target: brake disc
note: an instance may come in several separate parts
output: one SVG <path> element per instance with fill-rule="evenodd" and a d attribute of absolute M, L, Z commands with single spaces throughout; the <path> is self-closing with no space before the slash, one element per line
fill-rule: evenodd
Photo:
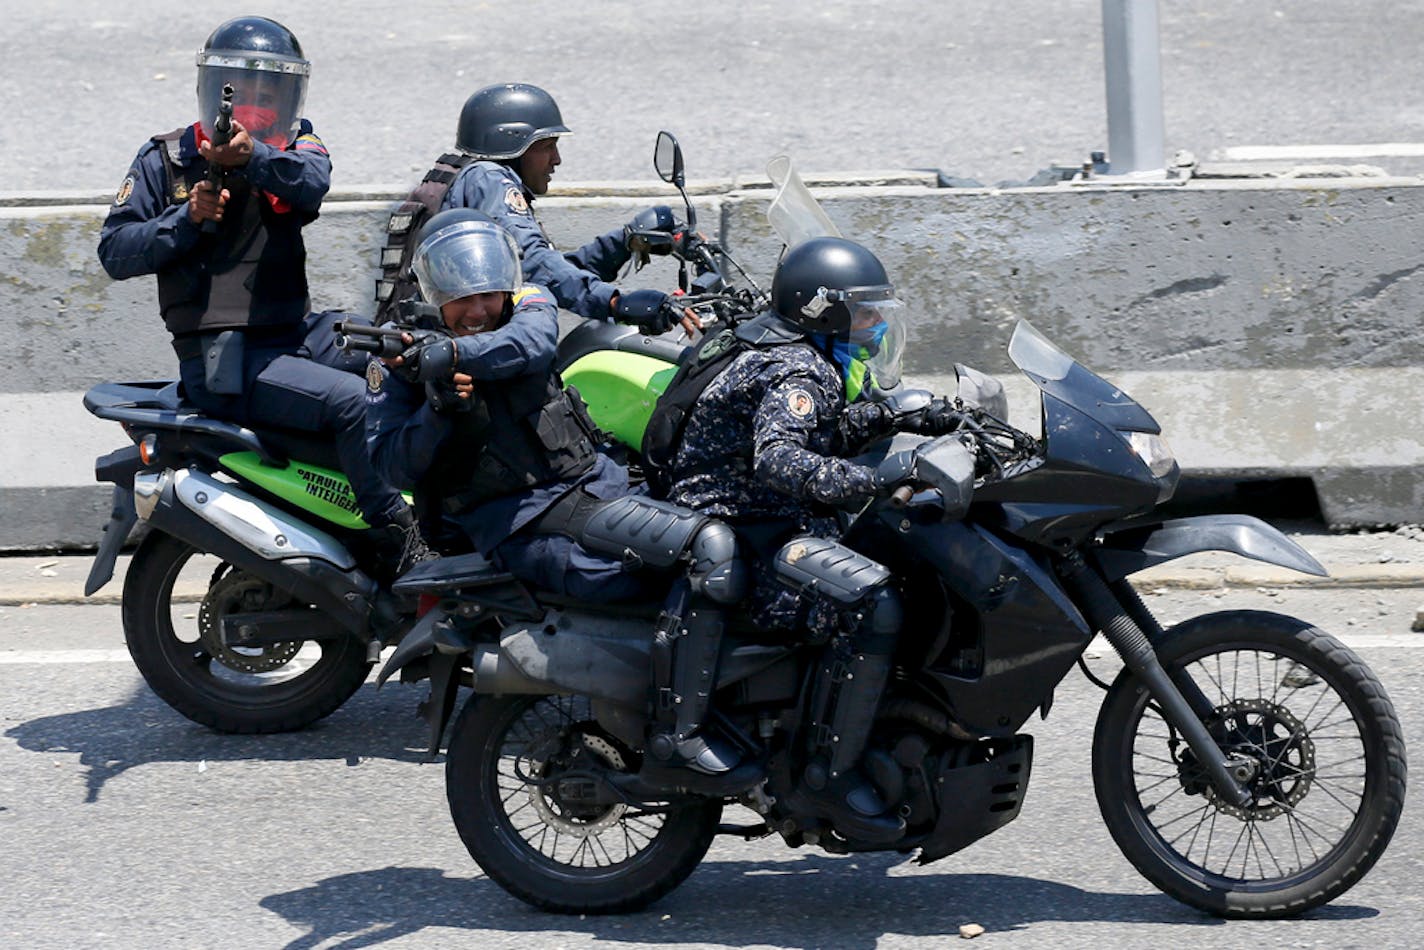
<path fill-rule="evenodd" d="M 225 666 L 235 671 L 250 674 L 270 672 L 288 663 L 301 649 L 303 641 L 285 641 L 251 646 L 231 645 L 224 642 L 222 631 L 222 618 L 231 614 L 276 609 L 289 599 L 267 582 L 238 570 L 232 570 L 217 579 L 210 587 L 200 606 L 198 617 L 198 629 L 200 641 L 205 651 Z"/>
<path fill-rule="evenodd" d="M 606 805 L 596 818 L 565 807 L 558 799 L 556 792 L 557 781 L 550 783 L 530 784 L 528 790 L 530 803 L 540 820 L 560 833 L 576 837 L 589 837 L 597 834 L 617 823 L 628 809 L 628 805 L 618 804 Z M 619 771 L 625 768 L 624 757 L 611 742 L 597 735 L 584 733 L 575 735 L 572 741 L 581 742 L 584 749 L 608 768 Z M 539 772 L 543 763 L 531 763 Z"/>
<path fill-rule="evenodd" d="M 1262 699 L 1234 701 L 1217 708 L 1214 725 L 1228 727 L 1224 750 L 1256 760 L 1257 774 L 1249 785 L 1254 801 L 1243 808 L 1222 800 L 1208 783 L 1206 797 L 1221 811 L 1241 820 L 1270 820 L 1284 814 L 1305 798 L 1311 786 L 1315 767 L 1314 745 L 1303 723 L 1292 715 L 1285 706 Z"/>

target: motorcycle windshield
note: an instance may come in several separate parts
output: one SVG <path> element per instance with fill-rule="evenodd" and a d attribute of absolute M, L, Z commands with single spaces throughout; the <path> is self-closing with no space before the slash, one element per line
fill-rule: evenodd
<path fill-rule="evenodd" d="M 818 237 L 841 237 L 841 234 L 809 191 L 795 169 L 789 156 L 779 154 L 767 163 L 767 172 L 773 186 L 775 193 L 766 213 L 770 225 L 786 247 L 790 248 L 807 240 Z"/>
<path fill-rule="evenodd" d="M 1116 430 L 1160 434 L 1161 428 L 1147 411 L 1119 389 L 1082 366 L 1048 340 L 1027 321 L 1021 320 L 1016 327 L 1009 346 L 1009 356 L 1016 366 L 1044 392 Z"/>

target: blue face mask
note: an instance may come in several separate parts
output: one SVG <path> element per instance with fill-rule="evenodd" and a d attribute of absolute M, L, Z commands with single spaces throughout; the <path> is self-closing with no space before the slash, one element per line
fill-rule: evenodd
<path fill-rule="evenodd" d="M 883 320 L 869 327 L 851 331 L 849 344 L 853 346 L 858 345 L 867 352 L 863 359 L 868 359 L 878 353 L 889 328 L 889 324 Z"/>

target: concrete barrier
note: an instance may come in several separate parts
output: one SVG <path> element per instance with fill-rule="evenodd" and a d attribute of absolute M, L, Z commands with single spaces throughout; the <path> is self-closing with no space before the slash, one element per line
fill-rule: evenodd
<path fill-rule="evenodd" d="M 1172 184 L 1103 185 L 1092 182 L 1010 190 L 938 188 L 928 172 L 830 176 L 816 194 L 843 232 L 869 244 L 884 260 L 912 311 L 908 379 L 935 387 L 955 360 L 1001 374 L 1012 370 L 1003 352 L 1015 320 L 1027 318 L 1090 368 L 1115 381 L 1156 414 L 1187 473 L 1228 477 L 1301 477 L 1313 480 L 1326 521 L 1339 526 L 1424 521 L 1424 494 L 1414 473 L 1424 456 L 1415 428 L 1424 411 L 1424 340 L 1417 331 L 1424 307 L 1424 186 L 1418 179 L 1196 180 Z M 0 333 L 12 356 L 0 382 L 7 410 L 0 419 L 0 551 L 93 545 L 107 512 L 107 492 L 92 482 L 92 459 L 123 442 L 117 427 L 88 417 L 78 401 L 85 388 L 103 379 L 170 377 L 177 367 L 157 313 L 152 278 L 114 283 L 102 272 L 94 252 L 107 197 L 43 195 L 0 198 Z M 377 246 L 387 210 L 402 188 L 363 188 L 334 192 L 307 236 L 315 307 L 370 312 Z M 770 192 L 743 181 L 699 184 L 696 200 L 701 230 L 716 235 L 757 280 L 767 281 L 780 249 L 762 217 Z M 570 247 L 627 219 L 651 201 L 676 197 L 662 186 L 591 183 L 564 187 L 539 203 L 539 215 L 556 243 Z M 1032 427 L 1036 412 L 1029 387 L 1009 380 L 1014 422 Z M 628 285 L 670 287 L 675 279 L 669 261 L 657 259 Z"/>

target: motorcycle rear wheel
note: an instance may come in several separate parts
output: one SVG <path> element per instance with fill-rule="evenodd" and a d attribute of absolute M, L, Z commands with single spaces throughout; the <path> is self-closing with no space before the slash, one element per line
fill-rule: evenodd
<path fill-rule="evenodd" d="M 217 646 L 202 628 L 215 623 L 222 606 L 215 601 L 261 600 L 267 608 L 291 605 L 290 597 L 168 535 L 155 531 L 146 537 L 133 556 L 125 581 L 121 611 L 126 643 L 133 660 L 154 693 L 175 710 L 193 721 L 225 733 L 260 734 L 298 730 L 331 714 L 362 686 L 370 669 L 363 646 L 353 637 L 316 641 L 298 641 L 249 650 Z M 198 592 L 207 584 L 206 600 L 202 604 L 175 600 L 175 588 Z"/>
<path fill-rule="evenodd" d="M 1402 812 L 1407 772 L 1401 725 L 1377 677 L 1344 644 L 1301 620 L 1265 612 L 1235 611 L 1196 617 L 1170 629 L 1156 646 L 1165 668 L 1188 673 L 1215 709 L 1205 722 L 1223 750 L 1254 760 L 1253 801 L 1243 808 L 1220 801 L 1193 755 L 1134 676 L 1125 671 L 1115 681 L 1101 708 L 1094 739 L 1093 774 L 1100 810 L 1116 843 L 1138 871 L 1169 896 L 1215 915 L 1232 918 L 1277 918 L 1294 916 L 1335 899 L 1360 880 L 1385 850 Z"/>
<path fill-rule="evenodd" d="M 451 732 L 446 769 L 447 795 L 454 823 L 469 852 L 484 872 L 513 896 L 550 912 L 599 914 L 630 912 L 646 907 L 680 885 L 700 863 L 717 832 L 723 805 L 715 799 L 656 811 L 630 805 L 585 803 L 567 797 L 558 778 L 586 762 L 620 770 L 631 766 L 631 753 L 594 723 L 586 696 L 476 696 L 466 703 Z"/>

